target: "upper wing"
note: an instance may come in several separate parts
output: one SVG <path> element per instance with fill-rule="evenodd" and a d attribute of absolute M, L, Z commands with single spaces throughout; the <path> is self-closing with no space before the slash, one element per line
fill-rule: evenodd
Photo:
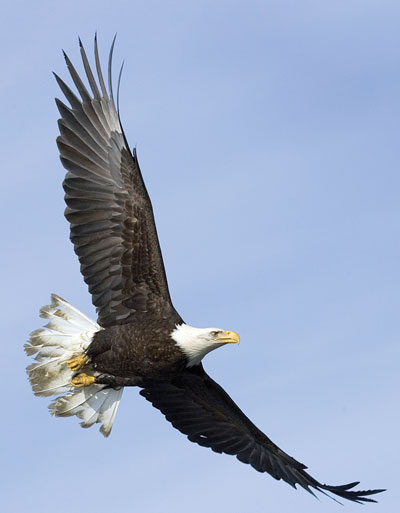
<path fill-rule="evenodd" d="M 351 490 L 358 482 L 340 486 L 331 486 L 319 483 L 305 471 L 306 466 L 289 456 L 278 447 L 250 421 L 220 386 L 205 373 L 202 367 L 194 368 L 172 382 L 149 383 L 140 393 L 166 416 L 176 429 L 187 435 L 189 440 L 202 446 L 209 447 L 216 452 L 235 455 L 241 462 L 248 463 L 259 472 L 267 472 L 277 479 L 282 479 L 294 487 L 297 483 L 311 493 L 310 487 L 323 493 L 330 492 L 340 497 L 356 502 L 377 502 L 367 497 L 384 490 L 353 491 Z"/>
<path fill-rule="evenodd" d="M 173 309 L 170 297 L 150 200 L 143 181 L 136 154 L 129 150 L 114 101 L 112 88 L 111 67 L 114 41 L 110 50 L 108 69 L 108 93 L 101 71 L 96 37 L 94 49 L 98 83 L 94 77 L 84 49 L 80 41 L 80 50 L 85 71 L 92 93 L 89 93 L 68 57 L 64 54 L 68 69 L 81 98 L 78 98 L 56 74 L 56 80 L 72 108 L 55 99 L 62 118 L 58 122 L 61 135 L 57 139 L 61 160 L 68 172 L 63 183 L 67 205 L 65 216 L 71 224 L 71 239 L 81 264 L 81 271 L 92 295 L 92 300 L 98 311 L 98 321 L 103 326 L 130 322 L 136 311 L 143 312 L 154 309 L 162 311 Z"/>

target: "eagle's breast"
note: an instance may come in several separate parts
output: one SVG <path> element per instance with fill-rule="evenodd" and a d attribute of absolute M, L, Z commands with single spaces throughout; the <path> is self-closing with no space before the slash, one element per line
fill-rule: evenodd
<path fill-rule="evenodd" d="M 128 324 L 109 327 L 97 333 L 87 352 L 96 370 L 116 376 L 123 377 L 138 376 L 150 379 L 163 379 L 185 370 L 187 362 L 186 356 L 171 337 L 176 324 L 170 319 L 163 319 L 147 316 L 142 319 L 138 318 L 136 322 Z"/>

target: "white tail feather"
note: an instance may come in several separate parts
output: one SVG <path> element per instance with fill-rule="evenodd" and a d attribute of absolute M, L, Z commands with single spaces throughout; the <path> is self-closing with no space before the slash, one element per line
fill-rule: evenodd
<path fill-rule="evenodd" d="M 40 311 L 40 316 L 49 320 L 45 327 L 31 333 L 30 340 L 25 346 L 25 350 L 28 356 L 35 356 L 35 362 L 28 366 L 27 370 L 33 391 L 37 396 L 47 396 L 65 394 L 55 399 L 49 406 L 50 412 L 57 416 L 68 416 L 75 415 L 82 419 L 81 427 L 89 427 L 96 423 L 102 423 L 100 430 L 105 437 L 109 435 L 122 394 L 123 388 L 115 389 L 99 384 L 94 384 L 87 387 L 77 389 L 71 386 L 70 382 L 75 373 L 66 364 L 72 358 L 83 354 L 91 342 L 95 333 L 102 329 L 98 324 L 90 319 L 57 295 L 51 294 L 52 304 L 44 307 Z M 91 369 L 90 362 L 84 368 L 94 376 L 99 375 Z"/>
<path fill-rule="evenodd" d="M 103 385 L 93 384 L 77 392 L 73 392 L 57 398 L 49 405 L 49 409 L 52 414 L 62 417 L 77 415 L 82 420 L 81 427 L 90 427 L 95 423 L 102 423 L 100 430 L 104 436 L 109 436 L 117 409 L 123 392 L 123 388 L 116 389 L 108 388 L 104 389 Z"/>

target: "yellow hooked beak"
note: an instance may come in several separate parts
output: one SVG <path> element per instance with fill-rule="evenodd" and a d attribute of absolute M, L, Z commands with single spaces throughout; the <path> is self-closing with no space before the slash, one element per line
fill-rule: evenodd
<path fill-rule="evenodd" d="M 236 332 L 232 331 L 224 331 L 216 336 L 215 339 L 217 342 L 226 343 L 238 343 L 240 342 L 240 338 L 238 334 Z"/>

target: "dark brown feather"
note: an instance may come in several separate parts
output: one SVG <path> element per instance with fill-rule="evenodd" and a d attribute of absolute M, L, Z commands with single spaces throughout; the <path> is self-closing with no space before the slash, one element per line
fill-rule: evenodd
<path fill-rule="evenodd" d="M 67 171 L 64 184 L 66 207 L 65 216 L 71 224 L 71 239 L 81 264 L 81 271 L 98 312 L 98 322 L 104 327 L 132 322 L 137 312 L 159 311 L 161 318 L 175 312 L 171 302 L 151 204 L 141 174 L 136 154 L 129 151 L 113 98 L 112 91 L 108 94 L 101 71 L 96 39 L 95 41 L 95 58 L 99 87 L 90 66 L 84 48 L 80 42 L 81 54 L 86 76 L 94 97 L 92 97 L 68 57 L 64 54 L 71 77 L 78 91 L 80 98 L 56 75 L 57 82 L 72 107 L 67 106 L 58 99 L 56 101 L 61 117 L 59 121 L 60 135 L 57 141 L 62 162 Z M 112 47 L 109 59 L 109 86 L 111 83 Z"/>
<path fill-rule="evenodd" d="M 307 467 L 284 452 L 251 422 L 220 386 L 207 375 L 201 366 L 196 366 L 177 376 L 170 382 L 148 382 L 140 393 L 155 407 L 160 410 L 176 429 L 187 435 L 189 440 L 216 452 L 234 455 L 242 462 L 249 464 L 259 472 L 267 472 L 277 479 L 282 479 L 294 487 L 298 484 L 311 493 L 313 489 L 323 493 L 330 492 L 342 498 L 357 502 L 377 502 L 368 497 L 383 490 L 354 491 L 350 490 L 359 483 L 336 486 L 321 484 L 305 471 Z"/>
<path fill-rule="evenodd" d="M 177 314 L 171 315 L 166 319 L 162 319 L 158 314 L 145 313 L 145 314 L 138 313 L 133 323 L 109 327 L 96 333 L 93 340 L 86 351 L 91 361 L 91 365 L 99 372 L 107 374 L 108 378 L 107 384 L 114 386 L 119 383 L 121 379 L 138 378 L 142 381 L 166 379 L 170 379 L 177 374 L 183 372 L 187 364 L 187 359 L 171 338 L 171 333 L 182 320 Z M 125 385 L 133 384 L 125 381 Z"/>

